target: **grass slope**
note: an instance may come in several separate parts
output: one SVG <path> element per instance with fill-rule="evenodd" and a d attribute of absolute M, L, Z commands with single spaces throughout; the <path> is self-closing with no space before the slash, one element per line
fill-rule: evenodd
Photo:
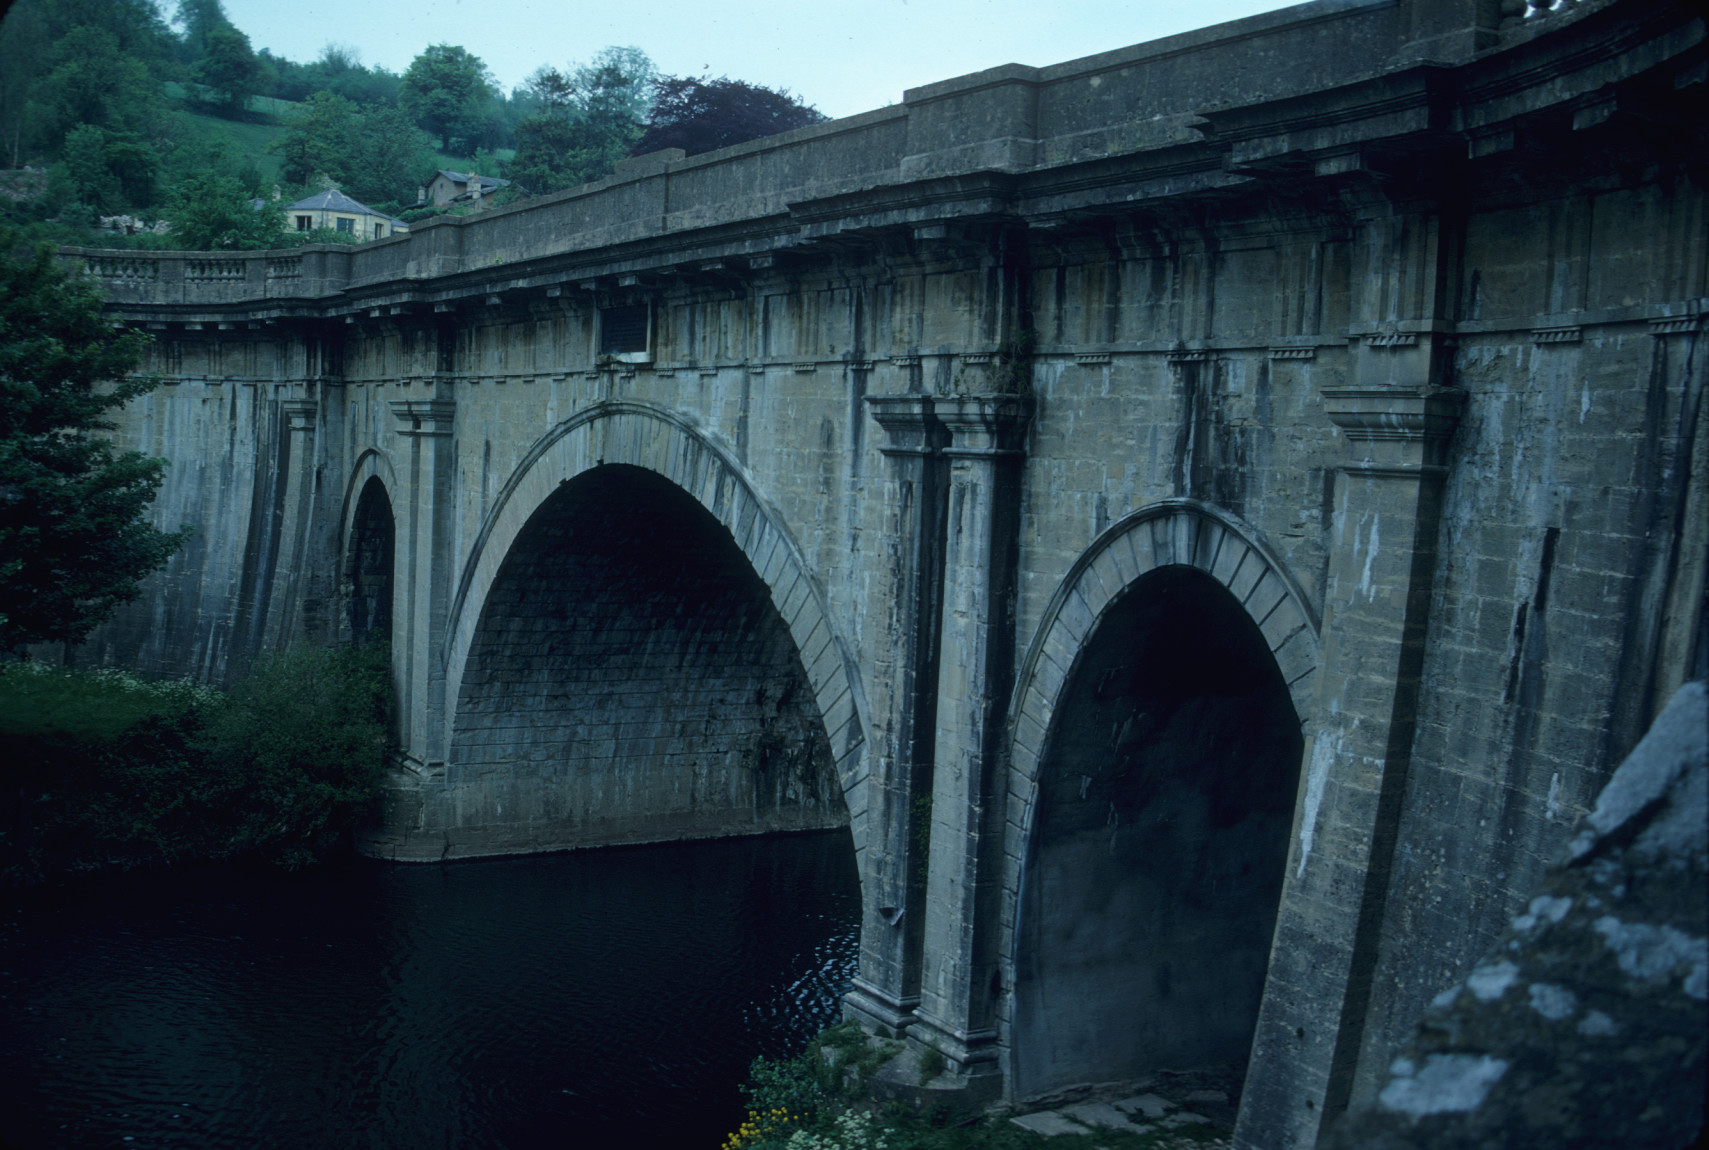
<path fill-rule="evenodd" d="M 267 97 L 253 97 L 248 107 L 250 113 L 258 115 L 261 119 L 250 121 L 231 120 L 201 111 L 186 101 L 183 85 L 169 82 L 164 86 L 166 95 L 177 104 L 197 142 L 212 142 L 223 138 L 230 141 L 238 155 L 254 164 L 268 182 L 283 184 L 281 156 L 268 148 L 284 136 L 283 117 L 301 104 Z M 467 171 L 471 158 L 435 152 L 435 167 L 463 171 Z M 514 149 L 501 149 L 495 154 L 507 161 L 514 156 Z"/>

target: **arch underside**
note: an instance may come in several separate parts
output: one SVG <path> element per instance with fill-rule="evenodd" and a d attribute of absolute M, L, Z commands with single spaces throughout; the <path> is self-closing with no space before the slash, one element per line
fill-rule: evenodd
<path fill-rule="evenodd" d="M 1316 625 L 1303 599 L 1277 563 L 1236 522 L 1207 507 L 1181 502 L 1148 509 L 1106 531 L 1064 580 L 1018 685 L 1011 802 L 1019 801 L 1023 845 L 1006 870 L 1013 1000 L 1007 1028 L 1013 1090 L 1021 1097 L 1076 1082 L 1133 1078 L 1165 1068 L 1203 1073 L 1207 1084 L 1238 1092 L 1262 994 L 1298 792 L 1305 692 L 1316 664 Z"/>
<path fill-rule="evenodd" d="M 860 847 L 864 808 L 863 746 L 852 674 L 798 551 L 732 458 L 679 417 L 637 404 L 607 404 L 553 430 L 526 459 L 489 514 L 454 604 L 447 686 L 451 714 L 444 788 L 425 796 L 424 827 L 443 833 L 454 854 L 484 854 L 852 824 Z"/>

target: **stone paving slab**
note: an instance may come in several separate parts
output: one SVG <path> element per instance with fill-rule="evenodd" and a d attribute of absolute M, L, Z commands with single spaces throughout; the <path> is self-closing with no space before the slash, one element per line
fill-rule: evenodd
<path fill-rule="evenodd" d="M 1040 1109 L 1010 1119 L 1019 1127 L 1050 1137 L 1124 1131 L 1137 1135 L 1151 1135 L 1159 1150 L 1226 1150 L 1231 1145 L 1226 1118 L 1221 1120 L 1184 1108 L 1185 1103 L 1198 1103 L 1218 1114 L 1229 1105 L 1227 1091 L 1202 1086 L 1189 1091 L 1183 1083 L 1166 1093 L 1157 1093 L 1155 1078 L 1135 1081 L 1077 1087 L 1052 1097 L 1039 1097 L 1031 1103 Z"/>
<path fill-rule="evenodd" d="M 1148 1128 L 1141 1118 L 1136 1117 L 1112 1104 L 1101 1102 L 1089 1102 L 1061 1109 L 1060 1113 L 1069 1118 L 1084 1125 L 1118 1130 L 1133 1131 Z"/>
<path fill-rule="evenodd" d="M 1018 1116 L 1011 1119 L 1012 1123 L 1022 1128 L 1047 1136 L 1088 1133 L 1088 1129 L 1083 1125 L 1073 1122 L 1055 1111 L 1042 1111 L 1036 1113 Z"/>
<path fill-rule="evenodd" d="M 1111 1104 L 1114 1108 L 1130 1114 L 1137 1112 L 1147 1119 L 1159 1119 L 1175 1108 L 1175 1104 L 1162 1096 L 1152 1093 L 1148 1093 L 1116 1101 Z"/>
<path fill-rule="evenodd" d="M 1211 1125 L 1211 1120 L 1201 1115 L 1188 1111 L 1181 1112 L 1167 1116 L 1160 1122 L 1164 1127 L 1173 1128 L 1188 1125 Z"/>

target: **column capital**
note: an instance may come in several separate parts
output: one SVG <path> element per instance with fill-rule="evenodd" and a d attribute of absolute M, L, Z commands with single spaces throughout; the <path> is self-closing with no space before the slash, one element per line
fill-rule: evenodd
<path fill-rule="evenodd" d="M 294 432 L 302 432 L 313 431 L 319 405 L 317 400 L 312 398 L 292 398 L 281 401 L 280 407 L 287 420 L 289 429 Z"/>
<path fill-rule="evenodd" d="M 943 424 L 934 416 L 934 397 L 922 395 L 869 396 L 864 398 L 873 417 L 885 431 L 888 442 L 879 448 L 885 455 L 930 455 L 939 452 L 948 440 Z"/>
<path fill-rule="evenodd" d="M 404 400 L 391 402 L 390 406 L 399 423 L 400 433 L 407 435 L 450 435 L 452 431 L 455 403 L 448 400 Z"/>
<path fill-rule="evenodd" d="M 956 395 L 937 398 L 934 413 L 949 431 L 952 440 L 944 453 L 951 456 L 999 456 L 1024 455 L 1026 434 L 1032 417 L 1034 405 L 1032 398 L 1014 395 Z"/>
<path fill-rule="evenodd" d="M 1393 471 L 1411 474 L 1440 468 L 1446 446 L 1457 427 L 1469 394 L 1460 388 L 1425 386 L 1373 386 L 1327 389 L 1322 392 L 1326 414 L 1354 446 L 1355 460 L 1342 466 L 1346 469 L 1374 473 Z"/>

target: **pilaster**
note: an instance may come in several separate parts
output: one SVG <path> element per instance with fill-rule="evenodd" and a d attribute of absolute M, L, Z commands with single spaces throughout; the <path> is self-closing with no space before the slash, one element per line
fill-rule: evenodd
<path fill-rule="evenodd" d="M 1012 395 L 938 397 L 933 406 L 950 439 L 944 453 L 949 463 L 943 587 L 943 620 L 938 671 L 925 954 L 917 1028 L 909 1032 L 944 1055 L 952 1077 L 998 1081 L 995 1013 L 1002 988 L 996 943 L 998 920 L 1003 817 L 999 767 L 1004 705 L 1012 686 L 1020 479 L 1032 400 Z"/>
<path fill-rule="evenodd" d="M 866 899 L 860 970 L 844 1003 L 852 1015 L 877 1032 L 897 1037 L 912 1021 L 919 1002 L 925 918 L 927 858 L 932 793 L 948 465 L 943 453 L 949 434 L 935 416 L 932 396 L 867 396 L 868 408 L 885 433 L 887 523 L 891 600 L 888 690 L 882 711 L 885 720 L 867 784 L 872 829 L 865 860 Z"/>
<path fill-rule="evenodd" d="M 1345 437 L 1349 454 L 1334 476 L 1333 520 L 1315 717 L 1305 754 L 1305 802 L 1276 933 L 1235 1145 L 1245 1147 L 1310 1147 L 1321 1127 L 1346 1108 L 1358 1066 L 1417 716 L 1426 624 L 1436 563 L 1447 445 L 1458 423 L 1466 393 L 1430 384 L 1371 382 L 1323 392 L 1326 412 Z M 1447 341 L 1424 336 L 1356 349 L 1356 355 L 1400 354 L 1410 359 L 1414 374 L 1429 377 Z M 1356 380 L 1404 373 L 1405 365 L 1366 364 Z"/>
<path fill-rule="evenodd" d="M 443 662 L 451 579 L 451 541 L 454 402 L 448 399 L 393 401 L 390 406 L 407 443 L 407 500 L 400 541 L 395 551 L 394 587 L 393 670 L 399 693 L 399 713 L 407 717 L 402 734 L 404 753 L 417 770 L 433 770 L 445 759 L 445 673 Z"/>
<path fill-rule="evenodd" d="M 280 403 L 280 434 L 286 440 L 281 460 L 285 489 L 279 515 L 278 570 L 270 585 L 275 590 L 266 610 L 261 649 L 275 652 L 290 644 L 303 602 L 302 585 L 306 578 L 305 557 L 315 494 L 316 436 L 320 403 L 311 396 L 284 399 Z"/>

